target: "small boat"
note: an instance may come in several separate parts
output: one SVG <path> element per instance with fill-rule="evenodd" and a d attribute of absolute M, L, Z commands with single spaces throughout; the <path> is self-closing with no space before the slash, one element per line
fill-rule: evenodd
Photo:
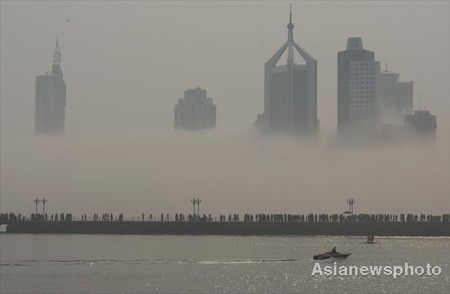
<path fill-rule="evenodd" d="M 312 256 L 314 260 L 318 260 L 331 259 L 329 258 L 335 259 L 340 259 L 338 260 L 346 259 L 349 255 L 350 257 L 351 253 L 342 253 L 335 251 L 335 248 L 331 251 L 320 254 Z"/>
<path fill-rule="evenodd" d="M 331 259 L 329 258 L 336 259 L 346 259 L 349 255 L 350 257 L 351 253 L 325 253 L 321 254 L 315 255 L 313 257 L 314 260 L 318 260 Z"/>

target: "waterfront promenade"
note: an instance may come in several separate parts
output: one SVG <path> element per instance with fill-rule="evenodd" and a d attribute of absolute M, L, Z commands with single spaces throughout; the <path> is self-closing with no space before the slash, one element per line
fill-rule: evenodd
<path fill-rule="evenodd" d="M 408 214 L 393 215 L 387 214 L 330 215 L 320 214 L 299 215 L 285 214 L 261 214 L 255 215 L 245 214 L 242 220 L 238 214 L 231 215 L 207 216 L 198 217 L 194 215 L 185 216 L 181 214 L 171 215 L 163 214 L 156 219 L 142 215 L 140 219 L 136 217 L 133 221 L 124 219 L 123 215 L 119 214 L 116 219 L 111 213 L 98 215 L 96 214 L 91 217 L 83 214 L 79 220 L 75 220 L 71 214 L 64 214 L 50 219 L 44 215 L 33 215 L 29 217 L 20 216 L 13 214 L 0 214 L 0 224 L 7 225 L 6 233 L 78 234 L 119 234 L 178 235 L 358 235 L 365 236 L 370 234 L 378 236 L 450 236 L 450 224 L 448 215 L 433 216 Z"/>

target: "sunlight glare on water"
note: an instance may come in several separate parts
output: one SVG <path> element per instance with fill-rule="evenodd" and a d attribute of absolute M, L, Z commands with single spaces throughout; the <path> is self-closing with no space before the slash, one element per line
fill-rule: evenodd
<path fill-rule="evenodd" d="M 313 291 L 326 292 L 346 292 L 361 288 L 363 292 L 379 292 L 381 286 L 387 293 L 396 292 L 400 293 L 409 292 L 445 293 L 449 286 L 449 256 L 450 238 L 415 238 L 395 237 L 377 238 L 377 244 L 364 244 L 363 237 L 331 237 L 325 236 L 305 237 L 179 236 L 64 235 L 15 235 L 1 234 L 1 293 L 34 293 L 37 289 L 43 293 L 108 292 L 121 293 L 166 292 L 187 293 L 209 292 L 222 293 L 262 292 L 281 293 L 291 292 L 308 293 Z M 442 273 L 438 276 L 426 276 L 418 277 L 404 276 L 394 279 L 390 276 L 311 276 L 314 265 L 313 255 L 327 251 L 335 246 L 338 251 L 353 253 L 348 259 L 338 262 L 339 265 L 402 265 L 407 264 L 424 266 L 428 263 L 442 267 Z M 332 261 L 320 261 L 321 266 L 332 265 Z"/>

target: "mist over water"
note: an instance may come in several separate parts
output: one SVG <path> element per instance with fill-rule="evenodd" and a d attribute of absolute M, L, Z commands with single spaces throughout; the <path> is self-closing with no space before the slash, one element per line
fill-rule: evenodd
<path fill-rule="evenodd" d="M 136 215 L 143 213 L 189 213 L 191 206 L 189 200 L 193 197 L 199 197 L 204 200 L 201 208 L 204 213 L 265 212 L 307 213 L 311 212 L 342 213 L 346 208 L 345 198 L 352 197 L 357 199 L 355 212 L 383 212 L 387 213 L 416 212 L 445 213 L 448 202 L 448 145 L 439 143 L 387 144 L 352 146 L 343 145 L 334 140 L 305 141 L 283 136 L 265 136 L 255 132 L 227 133 L 210 131 L 201 133 L 171 132 L 145 137 L 140 133 L 134 133 L 76 138 L 30 138 L 14 146 L 2 148 L 5 169 L 2 174 L 2 206 L 12 210 L 32 212 L 34 207 L 31 201 L 33 197 L 42 195 L 49 199 L 48 212 L 70 211 L 75 213 L 103 211 Z"/>
<path fill-rule="evenodd" d="M 282 136 L 258 134 L 252 128 L 263 103 L 263 64 L 286 39 L 287 3 L 193 3 L 132 2 L 107 4 L 61 3 L 1 2 L 1 199 L 1 211 L 34 212 L 33 197 L 47 197 L 47 212 L 71 212 L 75 214 L 99 212 L 123 213 L 127 215 L 191 212 L 190 198 L 201 197 L 201 213 L 340 213 L 347 209 L 345 201 L 349 196 L 356 199 L 355 212 L 402 213 L 448 213 L 449 205 L 449 17 L 448 2 L 332 3 L 294 2 L 294 39 L 318 60 L 318 98 L 321 129 L 317 142 Z M 415 87 L 415 107 L 430 110 L 438 119 L 437 139 L 433 142 L 376 143 L 353 145 L 336 141 L 336 52 L 343 49 L 349 36 L 362 36 L 365 48 L 375 51 L 377 61 L 389 60 L 389 66 L 405 80 L 413 80 Z M 58 31 L 62 52 L 62 68 L 67 85 L 66 134 L 62 137 L 37 137 L 33 134 L 34 112 L 34 78 L 50 69 L 55 36 Z M 195 133 L 175 132 L 173 128 L 173 106 L 186 88 L 204 87 L 217 105 L 218 121 L 216 130 Z"/>

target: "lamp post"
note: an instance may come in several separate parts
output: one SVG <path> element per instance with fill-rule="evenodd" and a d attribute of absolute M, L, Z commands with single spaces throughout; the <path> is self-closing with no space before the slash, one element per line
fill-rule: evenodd
<path fill-rule="evenodd" d="M 36 197 L 33 201 L 35 204 L 35 214 L 39 213 L 38 212 L 38 205 L 40 201 L 39 198 Z"/>
<path fill-rule="evenodd" d="M 199 198 L 197 198 L 197 213 L 200 218 L 200 212 L 199 208 L 201 203 L 202 203 L 202 200 Z"/>
<path fill-rule="evenodd" d="M 45 215 L 45 204 L 49 201 L 44 197 L 41 201 L 43 205 L 43 215 Z"/>
<path fill-rule="evenodd" d="M 192 203 L 193 207 L 193 217 L 195 214 L 195 206 L 197 203 L 197 201 L 194 197 L 190 202 Z"/>

